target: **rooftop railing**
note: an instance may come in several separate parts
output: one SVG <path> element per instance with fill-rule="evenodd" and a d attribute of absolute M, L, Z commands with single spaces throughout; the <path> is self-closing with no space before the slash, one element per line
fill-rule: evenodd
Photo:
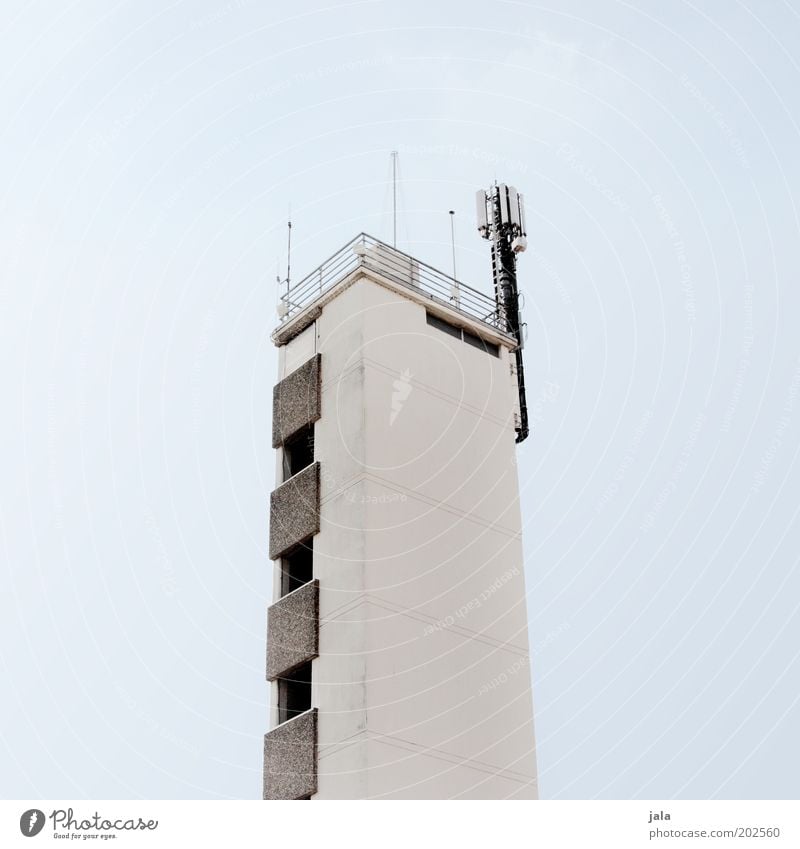
<path fill-rule="evenodd" d="M 313 271 L 280 295 L 279 312 L 281 323 L 285 322 L 310 305 L 341 280 L 359 268 L 366 268 L 426 296 L 432 300 L 446 305 L 503 332 L 506 330 L 504 321 L 493 298 L 365 233 L 361 233 L 334 254 Z"/>

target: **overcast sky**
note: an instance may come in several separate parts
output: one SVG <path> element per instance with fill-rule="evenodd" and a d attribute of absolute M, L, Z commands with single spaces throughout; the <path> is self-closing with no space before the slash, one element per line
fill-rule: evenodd
<path fill-rule="evenodd" d="M 302 276 L 360 231 L 391 238 L 390 150 L 400 151 L 398 247 L 450 270 L 449 208 L 455 210 L 458 276 L 478 287 L 489 286 L 489 251 L 474 229 L 474 191 L 498 178 L 526 193 L 529 248 L 519 264 L 529 335 L 526 356 L 533 435 L 519 450 L 540 783 L 543 798 L 797 798 L 800 499 L 800 363 L 798 245 L 800 13 L 792 2 L 434 2 L 122 2 L 28 3 L 6 0 L 0 38 L 0 298 L 3 393 L 0 540 L 4 588 L 0 596 L 0 793 L 7 798 L 257 798 L 261 791 L 261 736 L 267 727 L 264 642 L 271 583 L 267 547 L 267 502 L 274 480 L 270 428 L 276 269 L 285 267 L 286 217 L 291 206 L 294 274 Z"/>

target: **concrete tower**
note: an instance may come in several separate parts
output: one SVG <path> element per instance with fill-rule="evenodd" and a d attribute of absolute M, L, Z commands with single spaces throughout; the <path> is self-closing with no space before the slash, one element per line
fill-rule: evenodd
<path fill-rule="evenodd" d="M 274 602 L 268 611 L 267 679 L 271 682 L 271 729 L 265 736 L 264 799 L 442 798 L 537 798 L 537 787 L 515 439 L 520 420 L 514 337 L 507 332 L 495 300 L 362 233 L 282 297 L 282 320 L 272 339 L 279 348 L 279 380 L 274 389 L 273 434 L 278 473 L 270 507 L 270 557 L 275 561 Z"/>

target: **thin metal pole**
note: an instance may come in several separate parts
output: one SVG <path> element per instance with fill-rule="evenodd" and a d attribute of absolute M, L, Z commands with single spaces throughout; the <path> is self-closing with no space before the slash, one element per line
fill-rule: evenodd
<path fill-rule="evenodd" d="M 397 223 L 397 202 L 396 198 L 397 182 L 397 161 L 398 151 L 391 151 L 392 163 L 393 189 L 393 247 L 396 247 Z"/>
<path fill-rule="evenodd" d="M 454 226 L 454 221 L 455 213 L 454 209 L 449 211 L 451 226 L 451 234 L 452 254 L 453 274 L 453 278 L 456 279 L 456 254 L 455 249 Z"/>
<path fill-rule="evenodd" d="M 288 225 L 288 235 L 287 258 L 287 293 L 290 281 L 291 257 L 291 238 L 292 224 L 290 218 L 287 223 Z"/>

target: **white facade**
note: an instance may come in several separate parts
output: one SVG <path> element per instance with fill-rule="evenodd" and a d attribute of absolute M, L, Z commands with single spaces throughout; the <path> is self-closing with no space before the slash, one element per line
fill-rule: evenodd
<path fill-rule="evenodd" d="M 370 798 L 537 798 L 537 785 L 514 423 L 518 392 L 509 354 L 514 340 L 426 295 L 362 268 L 315 301 L 318 318 L 280 349 L 280 380 L 317 353 L 321 354 L 321 417 L 315 423 L 314 459 L 320 463 L 320 531 L 314 538 L 314 576 L 319 582 L 319 653 L 312 665 L 312 706 L 318 708 L 317 799 Z M 497 352 L 482 350 L 428 322 L 427 311 L 484 338 Z M 286 324 L 307 323 L 309 307 Z"/>

